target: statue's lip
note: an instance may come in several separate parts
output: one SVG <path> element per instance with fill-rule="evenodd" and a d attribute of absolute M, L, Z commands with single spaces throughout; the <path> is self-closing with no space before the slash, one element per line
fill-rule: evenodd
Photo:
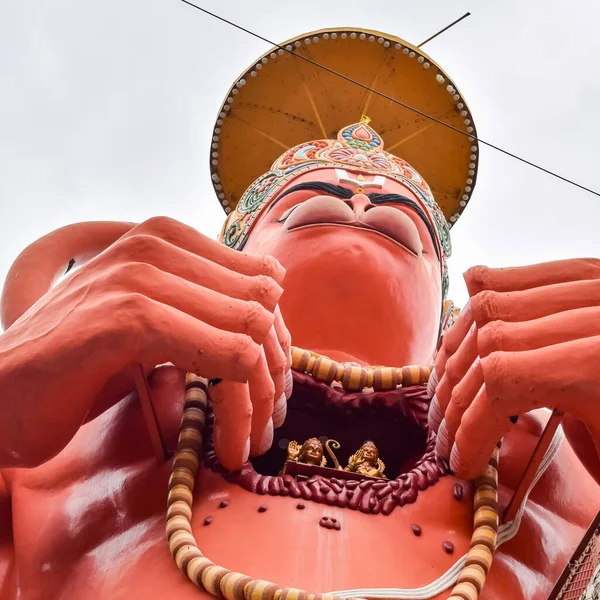
<path fill-rule="evenodd" d="M 375 228 L 358 221 L 351 222 L 324 222 L 310 223 L 286 228 L 290 232 L 325 226 L 335 226 L 339 227 L 352 228 L 376 234 L 390 241 L 404 250 L 413 256 L 417 258 L 420 254 L 403 243 Z"/>

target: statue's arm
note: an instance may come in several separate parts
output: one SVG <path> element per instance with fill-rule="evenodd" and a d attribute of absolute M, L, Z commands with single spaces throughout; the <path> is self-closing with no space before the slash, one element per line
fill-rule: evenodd
<path fill-rule="evenodd" d="M 438 432 L 437 452 L 450 459 L 452 469 L 461 477 L 475 478 L 484 466 L 498 440 L 509 431 L 516 416 L 537 408 L 557 408 L 566 414 L 565 431 L 573 442 L 575 450 L 590 472 L 600 481 L 599 457 L 600 443 L 600 373 L 598 369 L 600 350 L 600 259 L 576 259 L 508 269 L 473 268 L 464 275 L 472 299 L 456 324 L 445 334 L 442 347 L 436 358 L 432 386 L 437 385 L 429 414 L 430 425 Z"/>
<path fill-rule="evenodd" d="M 235 469 L 248 457 L 248 440 L 255 450 L 271 425 L 274 396 L 285 392 L 285 371 L 289 366 L 289 336 L 276 313 L 284 271 L 275 259 L 237 253 L 169 218 L 155 218 L 139 225 L 116 223 L 78 224 L 49 234 L 24 251 L 10 270 L 2 297 L 2 318 L 6 330 L 0 337 L 0 467 L 26 467 L 38 465 L 57 454 L 69 441 L 84 421 L 107 409 L 134 388 L 131 365 L 142 364 L 148 373 L 156 364 L 169 363 L 209 378 L 223 379 L 219 392 L 224 397 L 220 407 L 221 447 L 216 449 L 222 462 Z M 71 259 L 88 263 L 51 287 Z"/>

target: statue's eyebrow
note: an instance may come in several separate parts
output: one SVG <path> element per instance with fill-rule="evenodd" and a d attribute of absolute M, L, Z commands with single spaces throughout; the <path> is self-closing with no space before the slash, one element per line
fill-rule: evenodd
<path fill-rule="evenodd" d="M 324 182 L 315 181 L 313 182 L 306 182 L 300 183 L 291 187 L 279 195 L 270 205 L 265 214 L 268 214 L 281 199 L 290 194 L 297 191 L 318 191 L 325 192 L 330 195 L 342 199 L 348 199 L 355 195 L 353 191 L 343 187 Z"/>
<path fill-rule="evenodd" d="M 373 193 L 367 195 L 372 204 L 394 203 L 410 207 L 417 213 L 426 226 L 433 242 L 437 258 L 441 261 L 440 250 L 439 252 L 437 237 L 433 226 L 423 210 L 417 203 L 409 198 L 399 194 L 381 194 Z"/>

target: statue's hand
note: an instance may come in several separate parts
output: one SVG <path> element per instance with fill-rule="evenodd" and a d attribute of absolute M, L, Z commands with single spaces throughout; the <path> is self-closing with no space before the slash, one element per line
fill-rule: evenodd
<path fill-rule="evenodd" d="M 181 369 L 223 382 L 215 386 L 215 447 L 221 463 L 228 468 L 237 468 L 247 459 L 249 449 L 258 452 L 266 450 L 272 439 L 273 420 L 281 421 L 285 414 L 285 394 L 290 392 L 290 338 L 277 310 L 284 270 L 273 257 L 252 256 L 230 250 L 189 227 L 168 218 L 155 218 L 136 226 L 93 259 L 40 297 L 0 338 L 0 440 L 0 466 L 32 466 L 50 458 L 64 447 L 82 424 L 110 382 L 130 379 L 131 364 L 141 363 L 149 371 L 154 365 L 170 362 Z M 20 274 L 26 286 L 25 273 Z"/>
<path fill-rule="evenodd" d="M 600 259 L 578 259 L 507 269 L 472 268 L 464 275 L 471 298 L 455 325 L 445 333 L 436 361 L 430 386 L 436 390 L 429 410 L 429 425 L 438 432 L 437 453 L 450 460 L 450 467 L 458 476 L 471 479 L 479 475 L 489 458 L 495 445 L 509 430 L 519 415 L 540 407 L 557 408 L 584 423 L 600 449 L 600 300 Z"/>

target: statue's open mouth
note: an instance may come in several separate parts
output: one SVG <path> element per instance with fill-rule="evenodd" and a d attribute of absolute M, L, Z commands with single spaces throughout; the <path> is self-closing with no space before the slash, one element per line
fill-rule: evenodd
<path fill-rule="evenodd" d="M 306 375 L 294 372 L 294 391 L 289 401 L 286 421 L 276 432 L 271 449 L 261 456 L 253 458 L 238 471 L 227 471 L 218 464 L 212 446 L 212 422 L 209 418 L 205 452 L 206 466 L 222 474 L 224 478 L 256 493 L 289 496 L 374 513 L 389 514 L 395 507 L 414 502 L 419 492 L 436 483 L 440 477 L 448 473 L 447 463 L 435 456 L 435 437 L 427 425 L 428 399 L 425 386 L 414 386 L 383 392 L 347 392 L 340 387 L 333 387 L 317 381 Z M 330 457 L 325 468 L 303 464 L 280 475 L 288 457 L 288 445 L 292 440 L 301 444 L 309 438 L 334 439 L 340 443 L 340 449 L 336 452 L 341 468 L 345 467 L 364 442 L 369 439 L 374 442 L 385 465 L 385 476 L 370 477 L 341 470 L 337 471 Z"/>

